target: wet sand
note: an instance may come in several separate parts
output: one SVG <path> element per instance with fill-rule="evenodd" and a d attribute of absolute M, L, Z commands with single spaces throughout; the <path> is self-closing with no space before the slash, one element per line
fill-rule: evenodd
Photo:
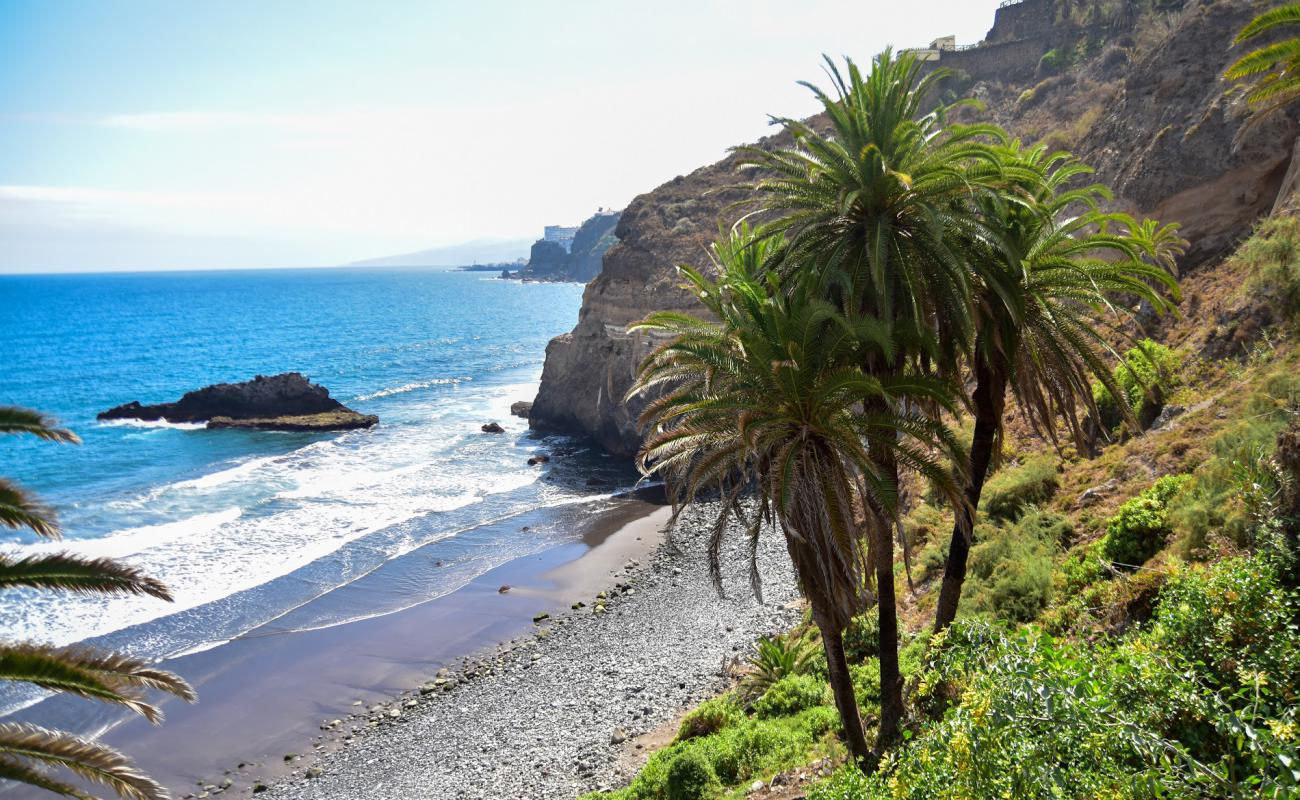
<path fill-rule="evenodd" d="M 235 782 L 227 793 L 247 795 L 254 780 L 269 781 L 293 768 L 292 754 L 309 753 L 322 722 L 413 690 L 441 669 L 535 631 L 533 616 L 543 611 L 555 615 L 607 586 L 612 573 L 631 559 L 645 558 L 660 543 L 668 508 L 633 496 L 581 522 L 580 540 L 516 559 L 487 572 L 454 592 L 400 611 L 313 630 L 285 630 L 295 616 L 311 618 L 313 609 L 304 608 L 215 648 L 165 661 L 160 666 L 181 674 L 194 685 L 201 699 L 193 706 L 169 699 L 163 705 L 168 720 L 157 728 L 135 717 L 114 726 L 101 739 L 131 755 L 140 766 L 179 797 L 221 784 L 227 776 Z M 419 549 L 348 586 L 312 602 L 364 604 L 364 598 L 340 594 L 390 591 L 394 575 L 384 575 L 387 566 L 399 571 L 401 562 L 423 557 Z M 33 797 L 20 788 L 6 797 Z"/>

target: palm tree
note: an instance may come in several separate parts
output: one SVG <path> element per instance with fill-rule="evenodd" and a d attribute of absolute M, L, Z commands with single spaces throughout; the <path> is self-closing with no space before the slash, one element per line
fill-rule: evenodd
<path fill-rule="evenodd" d="M 193 702 L 195 693 L 183 679 L 139 659 L 78 646 L 60 647 L 18 642 L 0 644 L 0 680 L 24 682 L 49 691 L 62 692 L 119 705 L 157 724 L 163 718 L 158 708 L 147 701 L 147 690 L 160 690 Z M 51 770 L 59 767 L 86 781 L 102 784 L 127 800 L 164 800 L 168 793 L 117 750 L 72 734 L 25 723 L 0 723 L 0 779 L 15 780 L 75 799 L 91 797 Z M 67 553 L 18 557 L 0 552 L 0 588 L 30 588 L 94 594 L 137 594 L 172 600 L 165 586 L 130 566 L 107 559 L 86 559 Z M 13 529 L 27 529 L 45 538 L 58 539 L 62 535 L 55 513 L 19 486 L 0 477 L 0 525 Z M 17 407 L 0 407 L 0 434 L 30 434 L 49 441 L 77 443 L 79 438 L 39 413 Z"/>
<path fill-rule="evenodd" d="M 882 382 L 896 381 L 915 371 L 957 380 L 961 355 L 969 351 L 973 337 L 971 256 L 960 249 L 979 225 L 969 199 L 993 187 L 999 165 L 993 144 L 1006 138 L 995 125 L 960 126 L 947 124 L 945 106 L 923 114 L 927 97 L 949 73 L 943 69 L 923 73 L 923 64 L 907 53 L 897 57 L 887 50 L 875 58 L 868 76 L 849 60 L 844 74 L 829 58 L 825 62 L 834 86 L 833 96 L 808 83 L 831 127 L 828 136 L 795 119 L 776 119 L 794 139 L 793 146 L 772 151 L 754 147 L 741 149 L 747 164 L 766 172 L 757 184 L 767 235 L 783 235 L 787 243 L 774 259 L 774 268 L 783 274 L 804 269 L 818 274 L 827 297 L 846 312 L 881 319 L 890 325 L 896 347 L 864 352 L 859 365 L 867 376 Z M 881 718 L 878 743 L 886 747 L 896 741 L 903 710 L 893 573 L 892 508 L 875 507 L 870 534 L 874 542 L 880 640 Z M 867 453 L 873 471 L 883 482 L 896 483 L 899 469 L 892 448 L 876 446 Z M 892 412 L 885 397 L 866 398 L 868 412 L 881 416 Z"/>
<path fill-rule="evenodd" d="M 944 629 L 955 617 L 964 580 L 973 527 L 984 481 L 1000 447 L 1007 390 L 1013 395 L 1024 416 L 1037 432 L 1055 440 L 1057 420 L 1063 421 L 1079 443 L 1085 438 L 1079 408 L 1097 415 L 1091 387 L 1094 378 L 1118 397 L 1107 358 L 1114 354 L 1095 324 L 1117 298 L 1148 302 L 1161 313 L 1172 307 L 1163 293 L 1177 294 L 1177 285 L 1167 268 L 1184 243 L 1176 235 L 1177 226 L 1160 226 L 1149 220 L 1140 225 L 1127 215 L 1100 212 L 1099 202 L 1110 197 L 1103 185 L 1077 185 L 1092 170 L 1065 153 L 1048 154 L 1043 146 L 1023 150 L 1017 141 L 1005 149 L 1003 175 L 1011 178 L 1004 197 L 985 195 L 975 201 L 984 223 L 971 249 L 981 253 L 980 280 L 974 307 L 977 334 L 970 367 L 975 386 L 970 396 L 975 425 L 970 447 L 964 503 L 958 505 L 934 624 L 935 633 Z"/>
<path fill-rule="evenodd" d="M 730 518 L 745 522 L 753 547 L 766 522 L 781 531 L 800 584 L 822 636 L 834 696 L 851 754 L 864 764 L 870 758 L 843 647 L 843 630 L 872 601 L 870 560 L 878 558 L 860 532 L 859 513 L 891 512 L 896 494 L 895 476 L 878 471 L 879 451 L 888 451 L 894 461 L 940 482 L 949 478 L 931 453 L 931 447 L 956 448 L 945 429 L 920 413 L 882 413 L 873 409 L 953 404 L 946 383 L 915 375 L 868 376 L 858 367 L 867 353 L 889 362 L 895 349 L 889 324 L 873 317 L 841 312 L 822 298 L 814 273 L 795 273 L 783 285 L 774 274 L 761 274 L 765 263 L 783 245 L 779 238 L 758 239 L 743 226 L 714 247 L 720 275 L 716 282 L 687 267 L 679 268 L 694 295 L 717 322 L 678 313 L 654 313 L 633 328 L 670 337 L 644 360 L 631 394 L 656 393 L 639 420 L 648 433 L 638 458 L 642 472 L 664 474 L 678 513 L 703 491 L 716 489 L 722 497 L 709 545 L 710 572 L 721 588 L 720 546 Z M 747 489 L 757 490 L 757 508 L 750 517 L 740 500 Z M 751 584 L 759 591 L 757 565 L 751 557 Z"/>
<path fill-rule="evenodd" d="M 1247 94 L 1248 103 L 1260 107 L 1263 114 L 1286 105 L 1300 97 L 1300 37 L 1290 37 L 1275 43 L 1258 48 L 1242 57 L 1228 67 L 1225 77 L 1231 80 L 1257 79 Z M 1237 35 L 1233 44 L 1239 45 L 1279 29 L 1300 24 L 1300 3 L 1288 3 L 1260 14 Z"/>

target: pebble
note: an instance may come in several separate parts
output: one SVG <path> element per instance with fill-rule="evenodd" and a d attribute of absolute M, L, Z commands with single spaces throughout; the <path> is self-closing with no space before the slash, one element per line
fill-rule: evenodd
<path fill-rule="evenodd" d="M 748 546 L 742 529 L 735 525 L 724 547 L 726 598 L 714 591 L 707 570 L 707 542 L 712 522 L 708 506 L 683 513 L 673 538 L 681 553 L 661 548 L 648 559 L 628 561 L 628 574 L 597 595 L 590 613 L 568 614 L 551 621 L 549 637 L 529 635 L 492 653 L 465 660 L 460 670 L 441 669 L 417 690 L 422 699 L 413 706 L 409 696 L 373 706 L 367 724 L 353 734 L 336 725 L 324 736 L 351 742 L 349 747 L 321 751 L 304 779 L 301 773 L 252 787 L 272 800 L 405 799 L 572 798 L 590 791 L 624 785 L 633 777 L 620 766 L 617 753 L 627 743 L 675 717 L 682 709 L 725 688 L 729 679 L 719 674 L 718 664 L 743 642 L 790 627 L 800 619 L 798 596 L 783 541 L 771 533 L 760 539 L 760 564 L 766 605 L 759 605 L 748 589 Z M 719 621 L 733 629 L 729 635 L 718 636 Z"/>

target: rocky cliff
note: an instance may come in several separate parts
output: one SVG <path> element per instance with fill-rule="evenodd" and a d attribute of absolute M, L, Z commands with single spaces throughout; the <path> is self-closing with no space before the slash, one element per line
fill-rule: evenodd
<path fill-rule="evenodd" d="M 1114 187 L 1119 207 L 1180 224 L 1192 244 L 1181 268 L 1192 271 L 1212 262 L 1248 232 L 1256 220 L 1275 206 L 1292 165 L 1298 125 L 1294 114 L 1249 127 L 1241 90 L 1218 77 L 1235 55 L 1229 48 L 1234 34 L 1268 3 L 1261 0 L 1190 0 L 1174 13 L 1153 13 L 1080 29 L 1070 49 L 1073 59 L 1058 75 L 1036 70 L 1032 78 L 1014 80 L 1002 69 L 972 59 L 953 83 L 956 91 L 985 101 L 980 117 L 996 121 L 1021 137 L 1071 149 L 1098 168 L 1099 177 Z M 655 309 L 692 310 L 693 304 L 674 276 L 676 263 L 706 264 L 707 248 L 720 222 L 735 219 L 734 203 L 745 200 L 732 157 L 673 180 L 633 200 L 616 228 L 619 241 L 605 256 L 603 271 L 587 286 L 576 328 L 549 343 L 541 386 L 530 417 L 534 427 L 589 435 L 615 455 L 633 455 L 641 440 L 634 422 L 639 409 L 622 403 L 638 362 L 652 343 L 626 332 L 627 325 Z"/>
<path fill-rule="evenodd" d="M 587 219 L 577 230 L 569 250 L 554 242 L 539 240 L 532 247 L 528 265 L 522 273 L 522 277 L 534 280 L 588 282 L 600 273 L 605 254 L 617 240 L 615 230 L 620 218 L 620 212 L 608 213 L 598 213 Z"/>

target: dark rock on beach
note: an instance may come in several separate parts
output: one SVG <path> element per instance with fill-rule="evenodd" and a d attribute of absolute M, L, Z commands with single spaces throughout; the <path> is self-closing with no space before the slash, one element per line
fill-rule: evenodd
<path fill-rule="evenodd" d="M 510 411 L 513 416 L 524 418 L 528 418 L 533 404 L 529 401 L 516 401 L 510 406 Z"/>
<path fill-rule="evenodd" d="M 504 428 L 496 422 L 491 422 L 481 426 L 481 431 L 485 433 L 498 434 L 505 432 Z"/>
<path fill-rule="evenodd" d="M 101 420 L 136 419 L 146 421 L 164 420 L 175 423 L 206 422 L 208 428 L 241 428 L 298 431 L 324 431 L 368 428 L 378 423 L 378 416 L 360 414 L 330 397 L 327 389 L 311 382 L 300 373 L 291 372 L 272 376 L 256 376 L 253 380 L 240 383 L 217 384 L 186 393 L 177 402 L 147 405 L 135 401 L 109 409 L 96 417 Z"/>

